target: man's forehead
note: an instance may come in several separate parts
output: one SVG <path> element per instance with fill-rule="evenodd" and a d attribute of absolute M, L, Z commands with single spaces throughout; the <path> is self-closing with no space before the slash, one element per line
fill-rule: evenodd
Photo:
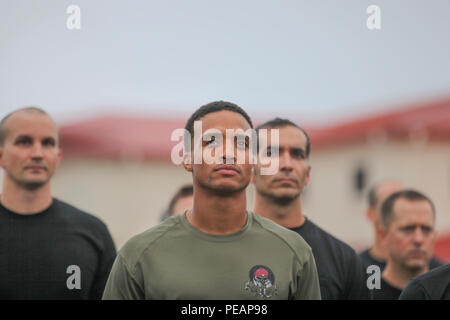
<path fill-rule="evenodd" d="M 244 117 L 240 114 L 236 112 L 227 110 L 223 110 L 221 111 L 213 112 L 206 115 L 197 121 L 202 121 L 202 127 L 203 131 L 210 129 L 216 129 L 220 131 L 224 131 L 228 129 L 232 130 L 241 129 L 245 131 L 251 128 L 250 125 Z"/>
<path fill-rule="evenodd" d="M 279 127 L 261 128 L 263 129 L 267 129 L 267 135 L 270 146 L 272 143 L 271 139 L 272 135 L 272 130 L 278 130 L 278 143 L 279 147 L 286 148 L 299 148 L 306 149 L 307 139 L 304 133 L 300 129 L 293 126 L 282 126 L 284 127 Z"/>
<path fill-rule="evenodd" d="M 29 135 L 38 134 L 50 136 L 57 136 L 58 132 L 57 126 L 51 117 L 45 114 L 36 113 L 32 113 L 24 111 L 19 111 L 9 116 L 5 123 L 4 127 L 8 133 L 8 136 L 13 135 L 13 136 L 22 135 Z"/>
<path fill-rule="evenodd" d="M 429 220 L 433 222 L 434 218 L 433 210 L 430 203 L 426 200 L 415 200 L 413 201 L 406 199 L 401 198 L 396 200 L 393 207 L 394 221 L 398 221 L 403 223 L 407 223 L 409 221 L 425 221 Z"/>

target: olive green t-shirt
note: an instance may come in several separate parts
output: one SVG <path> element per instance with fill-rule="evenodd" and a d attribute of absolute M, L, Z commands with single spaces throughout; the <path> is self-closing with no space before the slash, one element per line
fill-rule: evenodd
<path fill-rule="evenodd" d="M 249 299 L 321 299 L 318 276 L 312 250 L 300 235 L 252 212 L 248 212 L 246 225 L 236 233 L 225 235 L 217 235 L 205 233 L 192 226 L 186 219 L 186 214 L 177 215 L 169 218 L 162 223 L 130 239 L 118 253 L 104 291 L 103 299 L 172 299 L 193 300 L 216 299 L 242 300 Z"/>

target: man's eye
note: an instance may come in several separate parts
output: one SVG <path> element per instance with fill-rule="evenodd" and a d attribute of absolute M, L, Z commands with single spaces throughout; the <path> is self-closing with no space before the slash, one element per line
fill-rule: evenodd
<path fill-rule="evenodd" d="M 300 158 L 300 159 L 304 158 L 305 155 L 303 151 L 299 150 L 296 150 L 292 151 L 292 156 L 296 158 Z"/>
<path fill-rule="evenodd" d="M 29 139 L 21 139 L 17 141 L 16 144 L 23 145 L 27 145 L 31 144 L 31 140 Z"/>
<path fill-rule="evenodd" d="M 241 148 L 245 148 L 248 147 L 248 143 L 244 140 L 238 140 L 237 142 L 237 146 Z"/>
<path fill-rule="evenodd" d="M 50 140 L 44 140 L 42 144 L 45 146 L 55 146 L 55 141 L 48 139 Z"/>
<path fill-rule="evenodd" d="M 210 140 L 205 142 L 206 145 L 216 145 L 217 143 L 218 142 L 214 139 L 212 139 Z"/>

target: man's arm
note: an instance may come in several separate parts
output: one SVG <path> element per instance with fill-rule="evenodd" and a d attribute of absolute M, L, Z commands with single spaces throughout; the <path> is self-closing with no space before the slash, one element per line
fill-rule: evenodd
<path fill-rule="evenodd" d="M 130 271 L 123 258 L 119 253 L 114 263 L 105 288 L 102 299 L 105 300 L 141 300 L 145 299 L 144 291 L 139 283 Z"/>
<path fill-rule="evenodd" d="M 307 260 L 297 274 L 297 291 L 295 295 L 295 300 L 321 300 L 320 288 L 318 274 L 316 266 L 314 257 L 311 250 L 309 250 L 309 256 Z"/>
<path fill-rule="evenodd" d="M 101 299 L 105 286 L 116 256 L 116 249 L 114 243 L 110 234 L 108 230 L 105 225 L 102 240 L 102 249 L 100 255 L 98 266 L 96 273 L 95 278 L 90 291 L 89 298 L 97 300 Z"/>
<path fill-rule="evenodd" d="M 361 260 L 358 255 L 355 253 L 347 258 L 349 262 L 348 267 L 346 271 L 346 299 L 351 300 L 371 300 L 371 293 L 367 286 L 366 279 L 367 275 L 362 264 Z"/>

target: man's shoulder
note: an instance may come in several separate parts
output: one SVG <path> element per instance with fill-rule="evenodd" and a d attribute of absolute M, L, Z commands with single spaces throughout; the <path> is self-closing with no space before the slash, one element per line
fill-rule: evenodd
<path fill-rule="evenodd" d="M 99 218 L 92 214 L 82 210 L 66 202 L 56 198 L 53 198 L 54 204 L 54 208 L 57 213 L 66 220 L 68 220 L 72 223 L 95 225 L 102 228 L 106 227 L 105 223 Z"/>
<path fill-rule="evenodd" d="M 443 282 L 450 283 L 450 264 L 448 264 L 434 269 L 422 275 L 421 275 L 414 279 L 412 281 L 423 284 L 424 285 L 436 285 L 438 281 L 439 282 Z"/>
<path fill-rule="evenodd" d="M 309 255 L 312 250 L 308 243 L 304 240 L 302 236 L 295 232 L 276 223 L 269 219 L 262 217 L 255 213 L 253 213 L 254 219 L 256 223 L 260 225 L 262 229 L 278 238 L 281 241 L 291 248 L 297 254 L 302 252 L 302 257 L 298 257 L 303 259 Z"/>
<path fill-rule="evenodd" d="M 148 249 L 154 244 L 164 238 L 165 235 L 170 231 L 180 226 L 180 216 L 173 216 L 166 219 L 162 222 L 157 225 L 152 227 L 141 233 L 136 235 L 129 239 L 119 251 L 118 253 L 127 263 L 133 270 L 135 266 L 139 261 L 143 253 Z"/>
<path fill-rule="evenodd" d="M 308 219 L 308 223 L 312 226 L 311 227 L 315 229 L 318 236 L 319 237 L 323 240 L 328 242 L 342 251 L 348 254 L 355 255 L 357 255 L 355 250 L 349 245 L 343 241 L 334 236 L 330 233 L 326 231 Z"/>

